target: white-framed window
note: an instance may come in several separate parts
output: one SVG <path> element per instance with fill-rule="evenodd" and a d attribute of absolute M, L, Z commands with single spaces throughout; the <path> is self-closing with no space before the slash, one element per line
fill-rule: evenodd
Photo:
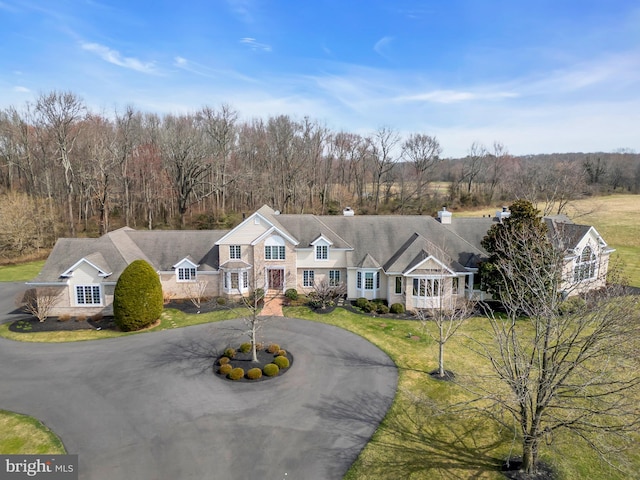
<path fill-rule="evenodd" d="M 177 269 L 178 281 L 191 281 L 196 280 L 196 268 L 192 267 L 180 267 Z"/>
<path fill-rule="evenodd" d="M 241 259 L 241 246 L 239 245 L 230 245 L 229 248 L 229 258 L 232 259 Z"/>
<path fill-rule="evenodd" d="M 248 291 L 249 283 L 249 278 L 248 271 L 244 270 L 245 271 L 229 271 L 225 272 L 223 276 L 224 282 L 224 289 L 226 293 L 236 294 L 240 293 L 244 293 Z"/>
<path fill-rule="evenodd" d="M 315 245 L 315 256 L 316 260 L 328 260 L 328 252 L 329 248 L 328 245 L 319 244 L 321 245 Z"/>
<path fill-rule="evenodd" d="M 357 289 L 361 289 L 362 287 L 362 273 L 363 272 L 359 271 L 357 273 Z"/>
<path fill-rule="evenodd" d="M 85 305 L 89 306 L 102 305 L 101 285 L 75 285 L 75 291 L 76 305 Z"/>
<path fill-rule="evenodd" d="M 364 289 L 367 290 L 373 290 L 374 288 L 374 283 L 375 273 L 373 272 L 365 272 L 364 281 Z"/>
<path fill-rule="evenodd" d="M 403 284 L 401 276 L 396 276 L 395 279 L 395 289 L 394 293 L 397 294 L 402 294 L 402 284 Z"/>
<path fill-rule="evenodd" d="M 285 246 L 267 245 L 265 248 L 265 260 L 285 260 Z"/>
<path fill-rule="evenodd" d="M 439 279 L 413 278 L 413 297 L 439 297 L 441 293 L 440 288 L 441 284 Z"/>
<path fill-rule="evenodd" d="M 314 270 L 304 270 L 303 273 L 303 286 L 306 287 L 313 287 L 314 285 L 314 278 L 315 274 Z"/>
<path fill-rule="evenodd" d="M 595 278 L 596 274 L 596 267 L 597 257 L 590 246 L 585 246 L 580 255 L 576 260 L 574 268 L 574 282 L 579 282 Z"/>
<path fill-rule="evenodd" d="M 329 286 L 330 286 L 334 287 L 339 285 L 341 281 L 341 275 L 340 270 L 330 270 L 329 273 Z"/>

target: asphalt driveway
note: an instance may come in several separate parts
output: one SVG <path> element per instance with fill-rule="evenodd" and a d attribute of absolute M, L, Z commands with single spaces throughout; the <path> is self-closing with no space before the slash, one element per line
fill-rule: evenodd
<path fill-rule="evenodd" d="M 93 480 L 194 479 L 341 479 L 375 430 L 394 397 L 397 381 L 397 369 L 385 354 L 361 337 L 332 326 L 280 317 L 267 322 L 261 334 L 266 342 L 275 341 L 295 355 L 291 370 L 280 378 L 257 383 L 233 383 L 216 378 L 211 372 L 211 357 L 228 345 L 237 343 L 242 337 L 243 322 L 237 320 L 108 340 L 61 344 L 29 344 L 0 339 L 1 382 L 0 387 L 0 408 L 28 414 L 41 420 L 59 434 L 69 452 L 79 454 L 80 478 Z"/>

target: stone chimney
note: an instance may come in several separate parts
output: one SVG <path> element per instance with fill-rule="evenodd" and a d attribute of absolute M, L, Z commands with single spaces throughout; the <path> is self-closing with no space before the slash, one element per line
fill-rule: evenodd
<path fill-rule="evenodd" d="M 438 212 L 438 218 L 441 224 L 451 224 L 452 220 L 452 213 L 448 211 L 446 206 L 443 206 L 441 211 Z"/>
<path fill-rule="evenodd" d="M 352 207 L 345 207 L 343 211 L 343 216 L 347 217 L 351 217 L 355 215 L 355 213 L 353 209 L 350 208 Z"/>

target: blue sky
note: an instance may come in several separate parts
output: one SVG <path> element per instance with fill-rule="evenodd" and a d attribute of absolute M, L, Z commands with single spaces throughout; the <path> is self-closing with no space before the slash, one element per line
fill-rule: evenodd
<path fill-rule="evenodd" d="M 236 109 L 243 119 L 285 114 L 301 120 L 306 115 L 334 130 L 344 130 L 365 135 L 387 126 L 403 134 L 424 133 L 438 136 L 446 156 L 464 156 L 472 142 L 502 142 L 514 154 L 584 151 L 612 151 L 622 148 L 640 151 L 640 4 L 635 0 L 366 0 L 210 0 L 206 1 L 0 0 L 0 107 L 20 106 L 51 90 L 70 90 L 81 96 L 92 110 L 109 114 L 130 104 L 144 111 L 180 113 L 225 103 Z"/>

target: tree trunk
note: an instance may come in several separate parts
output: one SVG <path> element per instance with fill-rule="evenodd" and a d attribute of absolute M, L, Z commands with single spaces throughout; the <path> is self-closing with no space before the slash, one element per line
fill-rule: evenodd
<path fill-rule="evenodd" d="M 521 471 L 527 474 L 533 474 L 537 471 L 538 455 L 538 439 L 530 436 L 526 436 L 523 442 L 523 455 L 522 460 Z"/>

